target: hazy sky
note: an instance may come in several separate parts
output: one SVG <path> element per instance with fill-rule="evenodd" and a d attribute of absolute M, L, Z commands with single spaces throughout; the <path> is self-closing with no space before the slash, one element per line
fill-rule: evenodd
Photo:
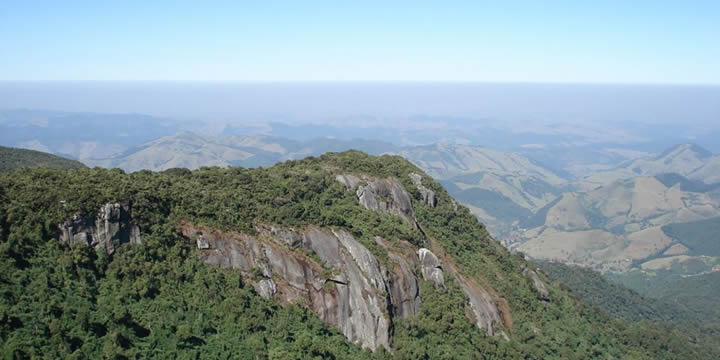
<path fill-rule="evenodd" d="M 720 1 L 418 1 L 138 1 L 29 1 L 1 0 L 0 5 L 0 80 L 230 80 L 237 81 L 356 80 L 566 82 L 681 83 L 720 84 Z"/>

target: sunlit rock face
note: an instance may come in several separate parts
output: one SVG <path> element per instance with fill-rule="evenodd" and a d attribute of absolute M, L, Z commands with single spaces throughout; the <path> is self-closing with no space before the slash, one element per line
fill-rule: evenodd
<path fill-rule="evenodd" d="M 417 227 L 415 220 L 415 214 L 412 206 L 411 199 L 407 191 L 400 182 L 394 179 L 382 179 L 370 177 L 360 177 L 352 175 L 337 175 L 335 179 L 342 183 L 350 190 L 355 190 L 359 203 L 367 209 L 395 216 L 399 216 L 406 223 L 412 227 Z"/>
<path fill-rule="evenodd" d="M 339 330 L 351 341 L 371 350 L 381 348 L 391 349 L 393 320 L 417 315 L 422 302 L 419 279 L 432 282 L 435 288 L 444 290 L 446 276 L 453 276 L 466 295 L 469 319 L 490 335 L 503 334 L 501 317 L 494 298 L 483 288 L 463 277 L 454 270 L 448 272 L 439 258 L 430 249 L 417 247 L 403 240 L 390 241 L 378 236 L 374 240 L 387 254 L 382 261 L 350 233 L 339 229 L 328 229 L 310 225 L 299 228 L 288 228 L 259 224 L 253 234 L 220 231 L 185 222 L 181 227 L 183 235 L 197 244 L 197 256 L 206 264 L 239 270 L 260 296 L 285 304 L 301 304 L 312 311 L 327 324 Z M 393 178 L 381 179 L 365 176 L 339 175 L 335 179 L 356 195 L 359 204 L 369 210 L 392 216 L 398 216 L 409 226 L 418 229 L 412 199 L 402 184 Z M 436 206 L 435 194 L 423 187 L 419 177 L 416 185 L 423 199 L 419 206 Z"/>
<path fill-rule="evenodd" d="M 85 245 L 93 247 L 97 249 L 102 248 L 111 254 L 121 245 L 127 243 L 137 244 L 141 243 L 140 233 L 138 228 L 132 221 L 129 214 L 130 208 L 129 202 L 121 203 L 107 203 L 100 208 L 96 217 L 94 218 L 76 215 L 70 220 L 60 225 L 60 240 L 75 245 Z"/>
<path fill-rule="evenodd" d="M 389 349 L 393 316 L 407 316 L 415 313 L 415 306 L 399 314 L 392 314 L 395 298 L 398 302 L 397 307 L 407 309 L 406 300 L 417 297 L 417 280 L 408 267 L 395 267 L 388 271 L 368 249 L 346 232 L 309 227 L 302 230 L 278 230 L 268 227 L 258 227 L 258 235 L 254 236 L 243 234 L 218 232 L 186 224 L 182 229 L 184 235 L 190 238 L 201 236 L 208 242 L 209 248 L 200 250 L 199 257 L 208 264 L 237 269 L 245 273 L 260 296 L 285 304 L 300 303 L 313 311 L 319 318 L 339 330 L 350 340 L 372 350 L 382 347 Z M 406 287 L 401 284 L 415 284 Z"/>

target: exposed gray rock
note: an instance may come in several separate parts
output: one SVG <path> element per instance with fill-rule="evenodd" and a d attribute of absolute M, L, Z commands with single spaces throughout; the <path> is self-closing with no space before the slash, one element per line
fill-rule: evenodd
<path fill-rule="evenodd" d="M 349 233 L 342 231 L 332 231 L 333 233 L 351 256 L 354 261 L 372 286 L 379 290 L 384 291 L 387 289 L 386 284 L 386 280 L 382 270 L 375 256 L 366 248 L 352 237 Z"/>
<path fill-rule="evenodd" d="M 272 279 L 264 278 L 256 283 L 255 288 L 256 292 L 261 296 L 266 299 L 270 299 L 274 296 L 277 291 L 277 288 L 275 284 Z"/>
<path fill-rule="evenodd" d="M 375 257 L 349 234 L 342 231 L 333 232 L 311 227 L 301 233 L 290 230 L 283 231 L 259 226 L 259 236 L 202 231 L 211 248 L 201 251 L 198 256 L 208 264 L 235 268 L 243 271 L 261 296 L 274 299 L 282 303 L 303 303 L 328 324 L 337 328 L 350 340 L 372 350 L 382 347 L 389 348 L 390 340 L 392 298 L 388 294 L 389 281 Z M 297 243 L 286 239 L 299 239 L 302 247 L 313 252 L 324 264 L 319 264 L 290 246 Z M 199 230 L 191 225 L 184 225 L 182 229 L 184 236 L 190 236 Z M 263 279 L 255 279 L 251 273 L 252 269 L 262 269 Z M 328 266 L 334 275 L 327 279 L 323 267 Z"/>
<path fill-rule="evenodd" d="M 101 248 L 105 249 L 107 253 L 111 254 L 121 245 L 127 243 L 140 244 L 141 240 L 138 227 L 131 221 L 129 213 L 130 207 L 129 201 L 121 203 L 108 203 L 101 207 L 98 212 L 96 218 L 89 218 L 78 215 L 73 216 L 72 220 L 66 222 L 60 225 L 60 240 L 73 244 L 81 244 L 93 247 L 97 249 Z"/>
<path fill-rule="evenodd" d="M 479 286 L 470 282 L 460 275 L 455 273 L 456 279 L 462 288 L 468 299 L 468 304 L 471 310 L 473 316 L 473 320 L 477 327 L 486 331 L 489 336 L 501 335 L 506 338 L 504 332 L 497 330 L 502 323 L 501 315 L 496 305 L 494 300 L 490 294 Z"/>
<path fill-rule="evenodd" d="M 361 181 L 362 180 L 358 177 L 353 175 L 337 175 L 335 179 L 345 185 L 348 189 L 352 189 L 356 188 Z"/>
<path fill-rule="evenodd" d="M 278 229 L 274 227 L 270 227 L 270 232 L 274 235 L 286 245 L 292 248 L 296 248 L 302 245 L 303 239 L 301 235 L 294 231 L 290 230 Z"/>
<path fill-rule="evenodd" d="M 468 305 L 471 314 L 470 319 L 479 328 L 486 331 L 489 336 L 501 335 L 507 338 L 503 331 L 496 331 L 502 323 L 501 314 L 492 296 L 485 290 L 473 282 L 466 279 L 456 271 L 452 265 L 449 268 L 449 272 L 460 285 L 468 300 Z M 423 279 L 433 282 L 436 288 L 444 288 L 444 278 L 442 265 L 435 254 L 427 248 L 420 248 L 417 252 L 420 263 L 420 267 Z"/>
<path fill-rule="evenodd" d="M 420 263 L 422 276 L 425 281 L 433 281 L 435 288 L 444 288 L 444 278 L 441 264 L 435 254 L 425 248 L 420 248 L 417 252 Z"/>
<path fill-rule="evenodd" d="M 205 230 L 187 224 L 182 226 L 183 234 L 188 237 L 201 233 L 209 248 L 198 251 L 199 258 L 208 264 L 239 269 L 261 296 L 286 304 L 295 303 L 303 304 L 329 325 L 339 329 L 349 340 L 372 350 L 382 347 L 390 348 L 393 317 L 405 317 L 417 314 L 421 301 L 420 289 L 414 269 L 418 267 L 423 278 L 434 283 L 437 288 L 444 288 L 444 270 L 436 255 L 426 248 L 419 249 L 416 257 L 410 243 L 395 243 L 393 249 L 379 237 L 375 241 L 388 251 L 390 269 L 385 269 L 371 252 L 350 234 L 340 230 L 328 230 L 310 226 L 301 231 L 261 226 L 257 226 L 258 236 Z M 500 327 L 501 316 L 491 295 L 472 281 L 465 280 L 450 264 L 449 273 L 456 278 L 468 300 L 468 311 L 471 321 L 490 335 L 504 335 Z"/>
<path fill-rule="evenodd" d="M 413 272 L 411 266 L 405 258 L 393 253 L 388 254 L 395 266 L 389 274 L 389 282 L 391 301 L 394 307 L 395 315 L 402 318 L 414 315 L 418 313 L 421 301 L 419 284 L 417 278 Z"/>
<path fill-rule="evenodd" d="M 202 233 L 198 233 L 196 238 L 197 248 L 200 249 L 208 249 L 209 247 L 209 243 L 205 239 Z"/>
<path fill-rule="evenodd" d="M 536 290 L 538 298 L 545 301 L 550 301 L 550 295 L 544 283 L 540 278 L 536 272 L 526 267 L 523 271 L 523 275 L 532 281 L 534 289 Z"/>
<path fill-rule="evenodd" d="M 370 210 L 376 211 L 387 212 L 387 205 L 383 202 L 381 207 L 378 203 L 377 195 L 374 191 L 372 187 L 368 185 L 367 186 L 361 185 L 357 188 L 356 194 L 361 205 Z"/>
<path fill-rule="evenodd" d="M 304 233 L 303 242 L 304 248 L 311 250 L 323 261 L 329 266 L 335 268 L 342 266 L 342 260 L 340 256 L 340 245 L 333 233 L 314 228 L 310 228 Z"/>
<path fill-rule="evenodd" d="M 399 182 L 394 179 L 380 179 L 368 177 L 361 178 L 351 175 L 339 175 L 335 178 L 350 190 L 355 190 L 359 203 L 366 208 L 375 211 L 400 217 L 409 225 L 416 228 L 415 216 L 410 197 L 405 188 Z"/>
<path fill-rule="evenodd" d="M 267 244 L 263 244 L 265 255 L 264 260 L 269 264 L 272 274 L 278 276 L 284 280 L 290 285 L 301 290 L 305 290 L 308 284 L 312 285 L 314 279 L 317 274 L 313 270 L 305 261 L 297 256 L 288 256 L 287 252 Z"/>
<path fill-rule="evenodd" d="M 347 277 L 348 286 L 337 287 L 346 291 L 339 292 L 339 302 L 343 304 L 349 304 L 349 316 L 341 325 L 342 332 L 352 341 L 357 341 L 373 350 L 381 346 L 389 349 L 391 324 L 389 315 L 387 311 L 389 307 L 388 298 L 384 293 L 378 293 L 363 274 L 355 262 L 346 256 L 344 270 Z"/>
<path fill-rule="evenodd" d="M 416 173 L 410 173 L 409 175 L 413 183 L 418 189 L 422 197 L 425 204 L 432 207 L 437 207 L 437 200 L 434 191 L 426 187 L 422 183 L 422 176 Z"/>

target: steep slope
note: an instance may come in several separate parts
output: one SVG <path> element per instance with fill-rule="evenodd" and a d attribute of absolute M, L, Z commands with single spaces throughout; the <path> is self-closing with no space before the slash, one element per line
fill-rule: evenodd
<path fill-rule="evenodd" d="M 634 291 L 604 278 L 601 274 L 590 269 L 577 266 L 566 265 L 561 263 L 542 262 L 537 264 L 551 280 L 559 282 L 571 289 L 573 293 L 589 305 L 597 307 L 616 317 L 633 321 L 649 320 L 682 323 L 690 323 L 700 320 L 684 307 L 652 298 L 645 297 Z"/>
<path fill-rule="evenodd" d="M 682 314 L 684 318 L 679 320 L 705 324 L 710 328 L 704 331 L 720 331 L 720 313 L 720 266 L 714 271 L 692 276 L 683 275 L 677 271 L 660 269 L 656 270 L 636 270 L 628 272 L 608 275 L 609 279 L 634 290 L 646 297 L 652 298 L 676 308 L 683 309 Z"/>
<path fill-rule="evenodd" d="M 656 257 L 674 244 L 673 240 L 662 231 L 662 225 L 704 219 L 720 215 L 720 204 L 707 193 L 684 190 L 689 181 L 664 182 L 657 177 L 640 177 L 621 180 L 585 193 L 581 192 L 566 193 L 558 200 L 523 223 L 519 236 L 522 240 L 516 244 L 520 250 L 537 259 L 554 260 L 593 266 L 600 270 L 626 270 L 633 266 L 635 261 Z"/>
<path fill-rule="evenodd" d="M 40 167 L 47 168 L 62 169 L 83 168 L 85 165 L 77 161 L 38 151 L 5 147 L 0 146 L 0 172 L 9 171 L 20 168 L 36 168 Z"/>
<path fill-rule="evenodd" d="M 0 176 L 0 240 L 0 279 L 4 285 L 0 330 L 3 352 L 14 357 L 139 357 L 184 355 L 198 357 L 241 356 L 287 358 L 305 356 L 345 358 L 470 358 L 482 356 L 505 358 L 676 358 L 682 356 L 713 358 L 712 342 L 671 331 L 651 335 L 652 326 L 636 326 L 612 320 L 585 306 L 536 272 L 532 264 L 507 252 L 472 215 L 418 168 L 396 156 L 371 157 L 355 151 L 278 164 L 268 169 L 206 168 L 191 172 L 177 169 L 161 173 L 141 172 L 127 174 L 113 170 L 89 169 L 70 172 L 43 169 Z"/>

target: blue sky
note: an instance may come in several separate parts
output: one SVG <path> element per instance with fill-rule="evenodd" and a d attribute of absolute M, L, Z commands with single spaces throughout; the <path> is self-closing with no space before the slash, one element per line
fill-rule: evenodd
<path fill-rule="evenodd" d="M 70 1 L 24 1 L 0 0 L 0 80 L 41 80 L 300 81 L 445 81 L 720 84 L 720 1 L 307 1 Z"/>

